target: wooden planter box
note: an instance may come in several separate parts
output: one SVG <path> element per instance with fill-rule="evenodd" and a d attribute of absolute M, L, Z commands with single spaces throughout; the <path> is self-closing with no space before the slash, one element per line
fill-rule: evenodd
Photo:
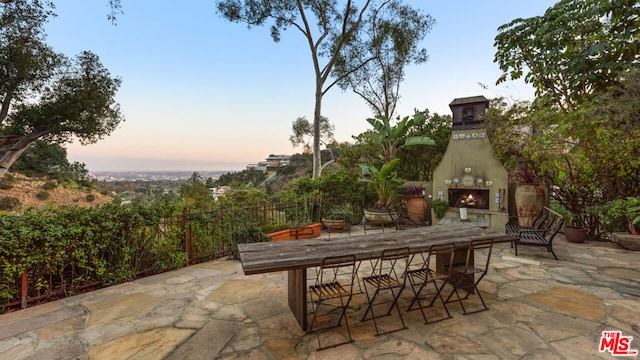
<path fill-rule="evenodd" d="M 297 239 L 305 239 L 314 238 L 320 236 L 321 230 L 321 223 L 315 223 L 309 225 L 297 228 L 296 227 L 297 231 L 292 228 L 279 231 L 267 234 L 267 236 L 271 237 L 272 241 L 296 240 L 296 232 L 298 234 Z"/>

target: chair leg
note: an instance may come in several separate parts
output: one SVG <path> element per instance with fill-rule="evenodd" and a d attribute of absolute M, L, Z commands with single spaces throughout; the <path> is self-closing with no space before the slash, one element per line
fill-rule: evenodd
<path fill-rule="evenodd" d="M 420 295 L 427 284 L 426 282 L 422 284 L 417 292 L 414 289 L 414 298 L 409 306 L 406 311 L 412 311 L 418 309 L 421 311 L 425 324 L 428 324 L 437 322 L 452 318 L 452 317 L 441 294 L 443 289 L 446 284 L 445 280 L 439 288 L 436 281 L 429 281 L 434 285 L 436 292 L 432 297 L 427 306 L 423 306 L 422 304 Z M 437 298 L 439 298 L 442 305 L 447 315 L 437 319 L 433 320 L 429 320 L 423 308 L 427 307 L 432 308 Z M 418 304 L 418 308 L 412 308 L 416 302 Z"/>
<path fill-rule="evenodd" d="M 391 315 L 394 306 L 396 309 L 402 325 L 402 327 L 383 332 L 380 332 L 378 325 L 377 318 L 381 317 L 375 315 L 374 307 L 376 299 L 380 293 L 380 289 L 376 289 L 376 290 L 370 298 L 369 292 L 367 287 L 365 283 L 365 292 L 367 296 L 368 304 L 364 314 L 361 321 L 373 320 L 374 326 L 376 330 L 376 336 L 382 335 L 402 330 L 407 328 L 403 318 L 398 304 L 398 300 L 402 292 L 402 288 L 398 290 L 398 292 L 396 295 L 394 289 L 390 289 L 393 298 L 392 302 L 387 311 L 382 317 Z M 366 318 L 370 311 L 371 315 L 371 318 Z"/>
<path fill-rule="evenodd" d="M 489 310 L 482 296 L 480 291 L 477 286 L 483 278 L 485 274 L 482 274 L 472 285 L 467 287 L 469 289 L 464 291 L 467 293 L 464 297 L 460 297 L 458 289 L 464 289 L 460 286 L 462 277 L 453 285 L 454 289 L 449 295 L 445 301 L 447 303 L 449 303 L 452 296 L 455 293 L 464 315 L 466 315 L 484 311 Z M 467 311 L 464 305 L 464 300 L 468 299 L 472 292 L 476 293 L 481 301 L 482 305 L 482 308 L 475 310 Z"/>

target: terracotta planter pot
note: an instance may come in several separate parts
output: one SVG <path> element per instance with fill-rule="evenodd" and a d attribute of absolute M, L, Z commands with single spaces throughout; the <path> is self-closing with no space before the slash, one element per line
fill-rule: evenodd
<path fill-rule="evenodd" d="M 300 232 L 297 238 L 298 240 L 302 239 L 306 239 L 313 238 L 320 236 L 321 230 L 321 223 L 316 223 L 303 227 L 308 228 L 311 230 L 308 233 Z M 272 241 L 296 240 L 296 237 L 291 235 L 291 228 L 267 234 L 267 236 L 271 237 Z"/>
<path fill-rule="evenodd" d="M 565 227 L 563 232 L 567 241 L 574 243 L 582 243 L 586 240 L 587 234 L 587 230 L 582 228 L 577 228 Z"/>
<path fill-rule="evenodd" d="M 416 195 L 408 198 L 407 203 L 407 210 L 409 217 L 412 221 L 421 221 L 425 220 L 427 211 L 427 203 L 423 195 Z"/>
<path fill-rule="evenodd" d="M 341 230 L 345 228 L 346 224 L 343 220 L 323 219 L 322 220 L 322 224 L 328 229 L 337 230 Z"/>
<path fill-rule="evenodd" d="M 517 186 L 515 193 L 515 203 L 517 211 L 519 226 L 531 226 L 536 218 L 540 213 L 545 203 L 545 193 L 544 189 L 541 185 L 531 184 L 521 184 Z"/>

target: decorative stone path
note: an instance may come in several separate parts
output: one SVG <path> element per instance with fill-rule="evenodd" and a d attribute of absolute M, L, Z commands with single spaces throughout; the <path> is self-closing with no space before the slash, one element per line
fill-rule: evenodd
<path fill-rule="evenodd" d="M 496 248 L 492 256 L 489 275 L 481 282 L 481 289 L 491 310 L 464 316 L 457 304 L 450 305 L 452 319 L 424 326 L 419 310 L 403 314 L 409 329 L 377 337 L 370 321 L 360 322 L 366 299 L 362 293 L 354 297 L 349 318 L 354 343 L 318 352 L 316 335 L 301 332 L 287 305 L 286 292 L 286 273 L 245 276 L 238 261 L 217 260 L 111 287 L 0 316 L 0 358 L 7 359 L 359 359 L 613 359 L 611 353 L 598 351 L 602 331 L 621 331 L 623 336 L 632 336 L 631 349 L 640 349 L 640 260 L 638 253 L 622 249 L 611 243 L 588 242 L 583 244 L 568 243 L 562 236 L 557 236 L 554 247 L 561 260 L 557 261 L 543 249 L 521 247 L 518 258 L 507 244 Z M 410 299 L 408 290 L 400 303 L 405 309 Z M 382 321 L 395 321 L 394 315 Z"/>

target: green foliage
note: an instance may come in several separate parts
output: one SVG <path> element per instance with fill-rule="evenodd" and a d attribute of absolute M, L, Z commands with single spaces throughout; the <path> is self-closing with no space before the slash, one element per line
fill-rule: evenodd
<path fill-rule="evenodd" d="M 503 73 L 496 83 L 522 77 L 536 89 L 536 103 L 543 106 L 554 106 L 560 109 L 568 110 L 604 91 L 620 80 L 620 75 L 625 73 L 629 68 L 637 66 L 640 53 L 638 38 L 640 34 L 640 6 L 637 0 L 561 0 L 547 10 L 544 15 L 525 19 L 519 18 L 499 27 L 495 42 L 496 50 L 495 59 Z"/>
<path fill-rule="evenodd" d="M 425 115 L 421 113 L 417 113 L 411 118 L 407 116 L 399 120 L 397 124 L 392 125 L 390 119 L 382 115 L 378 115 L 374 118 L 368 118 L 367 121 L 374 129 L 361 134 L 360 136 L 373 142 L 380 145 L 385 163 L 389 162 L 395 157 L 395 153 L 398 148 L 402 146 L 425 145 L 431 146 L 436 145 L 434 141 L 428 137 L 424 136 L 416 136 L 407 138 L 407 135 L 416 122 L 423 122 Z"/>
<path fill-rule="evenodd" d="M 233 231 L 232 236 L 233 245 L 232 256 L 233 259 L 239 259 L 239 255 L 237 247 L 238 244 L 254 243 L 261 242 L 270 242 L 270 237 L 266 236 L 259 227 L 254 226 L 246 224 L 238 228 Z"/>
<path fill-rule="evenodd" d="M 77 138 L 82 144 L 94 143 L 111 133 L 123 119 L 119 106 L 115 101 L 115 95 L 122 80 L 111 76 L 101 63 L 98 56 L 88 51 L 83 51 L 73 59 L 54 51 L 46 42 L 45 24 L 54 15 L 52 3 L 39 1 L 15 1 L 11 4 L 4 5 L 0 14 L 0 58 L 11 61 L 3 61 L 2 85 L 0 89 L 0 96 L 3 100 L 3 109 L 0 113 L 0 133 L 17 136 L 15 146 L 8 148 L 0 158 L 0 177 L 21 156 L 31 143 L 39 139 L 51 143 L 62 144 Z"/>
<path fill-rule="evenodd" d="M 0 211 L 12 211 L 20 208 L 21 207 L 21 203 L 19 199 L 14 197 L 1 197 L 0 200 Z"/>
<path fill-rule="evenodd" d="M 439 198 L 432 200 L 432 208 L 434 212 L 435 217 L 438 219 L 442 219 L 449 208 L 449 204 L 444 200 Z"/>
<path fill-rule="evenodd" d="M 44 191 L 40 191 L 36 194 L 36 198 L 43 201 L 48 199 L 50 197 L 50 193 L 47 191 L 46 191 L 42 190 Z"/>
<path fill-rule="evenodd" d="M 52 190 L 56 188 L 57 188 L 58 184 L 52 181 L 47 181 L 40 187 L 44 190 Z"/>
<path fill-rule="evenodd" d="M 223 174 L 214 182 L 215 186 L 226 186 L 230 185 L 235 184 L 243 185 L 251 183 L 255 186 L 259 185 L 263 181 L 265 180 L 265 172 L 258 170 L 241 170 L 243 171 L 236 172 Z"/>
<path fill-rule="evenodd" d="M 323 218 L 331 220 L 341 220 L 350 225 L 357 220 L 353 211 L 353 210 L 342 204 L 338 204 L 331 207 L 327 213 Z"/>
<path fill-rule="evenodd" d="M 640 224 L 640 197 L 628 197 L 607 202 L 604 207 L 603 215 L 604 223 L 609 226 L 608 231 L 627 231 L 633 234 L 637 234 L 639 233 L 637 225 Z"/>
<path fill-rule="evenodd" d="M 91 194 L 88 194 L 85 196 L 85 200 L 88 202 L 93 202 L 95 199 L 95 195 Z"/>
<path fill-rule="evenodd" d="M 420 43 L 431 29 L 435 21 L 431 16 L 409 6 L 400 1 L 389 1 L 386 5 L 373 10 L 372 15 L 362 26 L 362 36 L 356 38 L 345 46 L 345 51 L 340 53 L 334 69 L 333 74 L 339 81 L 339 86 L 343 89 L 349 89 L 362 98 L 375 114 L 390 118 L 394 117 L 397 103 L 400 97 L 400 85 L 404 79 L 406 67 L 413 64 L 424 64 L 428 58 L 426 49 L 420 47 Z"/>
<path fill-rule="evenodd" d="M 313 159 L 312 178 L 321 176 L 320 129 L 323 97 L 336 82 L 331 76 L 335 66 L 340 63 L 342 67 L 339 73 L 348 74 L 363 66 L 368 62 L 375 61 L 374 56 L 363 59 L 341 56 L 350 44 L 357 44 L 364 30 L 363 23 L 376 22 L 383 25 L 382 28 L 390 30 L 391 40 L 400 37 L 388 25 L 397 23 L 398 18 L 414 13 L 406 11 L 413 9 L 401 7 L 402 2 L 395 0 L 374 5 L 370 0 L 361 5 L 351 2 L 344 4 L 334 1 L 317 0 L 292 2 L 286 1 L 264 0 L 259 1 L 249 0 L 216 0 L 217 11 L 227 20 L 252 26 L 270 26 L 270 33 L 274 41 L 278 42 L 281 37 L 281 32 L 290 29 L 299 30 L 309 48 L 315 79 L 313 86 L 315 97 L 313 128 Z M 378 37 L 381 46 L 386 42 L 386 38 Z M 408 47 L 402 47 L 398 53 L 404 54 Z M 407 35 L 407 39 L 416 39 Z"/>
<path fill-rule="evenodd" d="M 299 117 L 292 124 L 292 130 L 293 134 L 289 137 L 289 139 L 293 147 L 303 146 L 303 153 L 312 153 L 312 147 L 310 143 L 313 138 L 314 131 L 313 130 L 313 125 L 304 117 Z M 326 146 L 335 142 L 334 135 L 335 127 L 329 123 L 329 119 L 325 117 L 321 117 L 320 128 L 320 133 L 321 137 L 320 142 Z"/>
<path fill-rule="evenodd" d="M 111 204 L 98 208 L 64 207 L 41 211 L 30 209 L 21 215 L 6 214 L 0 217 L 0 261 L 3 265 L 0 269 L 0 298 L 9 299 L 15 296 L 15 279 L 19 278 L 25 268 L 29 270 L 30 276 L 36 284 L 40 284 L 39 293 L 46 294 L 50 289 L 50 274 L 57 281 L 68 279 L 67 283 L 57 285 L 66 286 L 68 293 L 73 293 L 78 284 L 96 282 L 106 286 L 130 280 L 143 270 L 163 271 L 183 266 L 186 258 L 182 236 L 183 230 L 161 221 L 174 210 L 161 202 L 152 205 L 139 203 L 126 206 Z M 63 274 L 68 269 L 74 269 L 73 279 L 63 278 Z"/>
<path fill-rule="evenodd" d="M 394 168 L 399 162 L 401 160 L 396 158 L 385 164 L 379 169 L 367 164 L 360 164 L 364 173 L 369 175 L 362 178 L 362 181 L 372 186 L 378 197 L 377 207 L 385 208 L 391 205 L 399 196 L 401 194 L 402 186 L 406 181 L 400 178 L 399 178 Z"/>
<path fill-rule="evenodd" d="M 210 209 L 213 202 L 213 198 L 210 190 L 206 187 L 204 182 L 200 175 L 195 171 L 188 180 L 180 186 L 179 194 L 183 202 L 183 205 L 189 208 Z"/>
<path fill-rule="evenodd" d="M 422 138 L 426 137 L 431 139 L 435 142 L 433 146 L 405 146 L 401 147 L 397 150 L 396 155 L 401 160 L 397 168 L 399 176 L 405 179 L 417 181 L 430 181 L 432 178 L 433 171 L 442 159 L 451 138 L 452 124 L 451 116 L 448 115 L 442 116 L 436 113 L 431 115 L 428 109 L 420 112 L 423 116 L 414 118 L 414 123 L 407 133 L 407 138 Z"/>

